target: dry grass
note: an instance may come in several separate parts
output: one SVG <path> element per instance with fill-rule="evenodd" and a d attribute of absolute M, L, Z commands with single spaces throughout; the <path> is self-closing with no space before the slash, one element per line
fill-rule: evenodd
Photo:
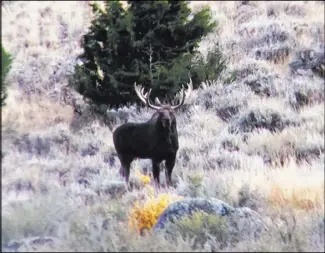
<path fill-rule="evenodd" d="M 319 165 L 318 171 L 314 170 L 313 173 L 310 173 L 314 166 L 306 164 L 302 165 L 298 170 L 292 161 L 287 167 L 280 169 L 272 175 L 272 181 L 269 185 L 268 195 L 267 198 L 270 202 L 272 204 L 276 206 L 283 206 L 290 205 L 297 209 L 310 211 L 317 210 L 324 210 L 324 181 L 322 168 Z"/>
<path fill-rule="evenodd" d="M 322 183 L 318 186 L 313 184 L 309 185 L 282 185 L 273 185 L 269 198 L 271 203 L 277 205 L 284 206 L 289 204 L 297 208 L 308 210 L 313 210 L 316 208 L 320 208 L 323 204 L 323 200 L 324 182 L 320 182 Z"/>
<path fill-rule="evenodd" d="M 178 113 L 178 123 L 180 147 L 172 177 L 177 185 L 176 189 L 150 194 L 150 177 L 139 170 L 148 167 L 151 172 L 151 163 L 143 160 L 133 161 L 130 178 L 136 187 L 130 192 L 125 192 L 124 184 L 118 174 L 119 162 L 115 155 L 111 130 L 96 120 L 84 126 L 78 131 L 73 131 L 70 126 L 75 116 L 72 107 L 61 102 L 67 81 L 66 76 L 75 64 L 75 58 L 81 51 L 79 42 L 91 19 L 91 13 L 86 2 L 16 2 L 2 4 L 3 16 L 2 40 L 4 47 L 16 58 L 7 80 L 9 84 L 7 105 L 2 110 L 2 204 L 2 247 L 12 240 L 29 240 L 34 236 L 49 236 L 61 242 L 30 247 L 28 243 L 19 249 L 29 251 L 53 250 L 58 251 L 193 251 L 193 238 L 176 237 L 174 242 L 166 241 L 161 234 L 140 236 L 138 232 L 152 227 L 160 213 L 173 201 L 179 197 L 194 197 L 219 198 L 237 207 L 246 206 L 258 211 L 269 227 L 269 232 L 256 241 L 242 241 L 218 250 L 225 251 L 324 251 L 324 127 L 324 100 L 303 106 L 297 110 L 291 106 L 295 91 L 299 90 L 323 92 L 323 81 L 315 76 L 290 76 L 288 65 L 296 52 L 304 47 L 319 47 L 324 41 L 324 30 L 323 3 L 314 1 L 296 2 L 252 2 L 243 10 L 236 1 L 192 2 L 192 7 L 206 3 L 212 7 L 215 19 L 219 21 L 218 38 L 223 51 L 230 59 L 229 69 L 240 72 L 251 71 L 250 78 L 267 80 L 269 86 L 274 85 L 277 92 L 268 98 L 252 92 L 245 82 L 245 76 L 226 88 L 219 79 L 211 86 L 193 92 L 187 113 Z M 262 39 L 270 35 L 267 27 L 275 27 L 288 35 L 291 51 L 284 62 L 274 63 L 253 58 L 255 50 L 262 47 L 270 48 L 274 45 L 264 45 Z M 264 121 L 263 116 L 275 113 L 282 121 L 284 128 L 274 132 L 262 127 L 246 132 L 238 122 L 249 117 L 251 112 L 262 116 L 256 120 Z M 221 119 L 215 111 L 238 105 L 239 110 L 226 121 Z M 132 121 L 144 121 L 151 116 L 152 110 L 143 109 L 140 113 L 128 112 Z M 212 34 L 201 45 L 201 51 L 206 53 L 213 44 L 216 34 Z M 220 246 L 212 239 L 218 235 L 213 234 L 201 250 L 208 251 Z M 266 15 L 272 7 L 277 18 Z M 236 132 L 229 131 L 231 125 L 236 125 Z M 212 104 L 208 110 L 204 105 L 208 103 Z M 296 220 L 288 218 L 292 212 Z M 160 174 L 164 183 L 164 173 Z"/>
<path fill-rule="evenodd" d="M 9 127 L 17 131 L 22 134 L 26 134 L 32 131 L 37 131 L 42 130 L 51 126 L 58 123 L 63 122 L 70 123 L 73 118 L 73 108 L 67 105 L 63 105 L 56 102 L 44 96 L 38 95 L 31 95 L 28 99 L 19 93 L 19 91 L 11 89 L 9 98 L 10 99 L 6 100 L 7 106 L 2 109 L 2 123 L 5 127 Z"/>

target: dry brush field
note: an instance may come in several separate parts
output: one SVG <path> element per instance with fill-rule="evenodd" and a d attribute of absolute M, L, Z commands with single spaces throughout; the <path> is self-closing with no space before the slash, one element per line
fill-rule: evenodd
<path fill-rule="evenodd" d="M 202 42 L 200 50 L 207 52 L 216 39 L 229 61 L 228 71 L 236 71 L 237 80 L 224 86 L 223 76 L 202 83 L 201 88 L 193 92 L 188 102 L 177 114 L 180 147 L 172 177 L 177 187 L 154 192 L 150 176 L 151 164 L 146 160 L 133 161 L 131 171 L 132 191 L 126 191 L 123 180 L 118 174 L 120 164 L 116 156 L 112 138 L 112 129 L 126 121 L 140 122 L 149 119 L 153 112 L 149 109 L 122 108 L 115 112 L 108 111 L 105 118 L 94 115 L 81 98 L 67 87 L 67 76 L 72 70 L 81 51 L 80 40 L 91 20 L 91 11 L 86 1 L 4 2 L 2 4 L 2 42 L 5 49 L 15 58 L 7 79 L 9 84 L 7 104 L 2 110 L 2 251 L 225 251 L 324 251 L 324 78 L 324 7 L 324 1 L 271 2 L 208 2 L 219 24 L 218 30 Z M 239 228 L 234 232 L 221 218 L 196 216 L 191 220 L 184 220 L 177 234 L 171 239 L 163 233 L 153 233 L 150 229 L 167 206 L 176 201 L 191 198 L 216 199 L 223 201 L 233 208 L 245 208 L 257 213 L 267 229 L 258 236 L 249 236 L 245 228 Z M 194 10 L 203 2 L 190 3 Z M 164 182 L 164 172 L 160 175 Z M 105 125 L 109 120 L 111 127 Z"/>

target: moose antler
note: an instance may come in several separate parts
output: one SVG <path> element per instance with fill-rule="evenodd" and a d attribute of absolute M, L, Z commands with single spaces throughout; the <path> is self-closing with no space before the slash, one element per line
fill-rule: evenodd
<path fill-rule="evenodd" d="M 183 84 L 182 87 L 181 92 L 180 90 L 176 96 L 182 96 L 182 98 L 180 100 L 179 104 L 174 106 L 171 106 L 171 108 L 175 110 L 182 106 L 184 103 L 189 97 L 193 89 L 193 86 L 191 78 L 190 77 L 190 81 L 188 85 L 187 85 L 188 87 L 186 91 L 185 90 Z"/>
<path fill-rule="evenodd" d="M 150 98 L 149 100 L 152 88 L 146 93 L 144 93 L 144 88 L 140 85 L 136 85 L 136 81 L 134 84 L 134 88 L 137 95 L 144 104 L 153 109 L 158 110 L 162 107 L 153 105 L 150 102 Z M 190 77 L 190 82 L 189 82 L 187 90 L 185 90 L 183 85 L 182 84 L 182 88 L 176 95 L 176 96 L 178 99 L 181 95 L 181 99 L 179 99 L 179 103 L 176 105 L 170 107 L 175 110 L 182 106 L 184 103 L 189 97 L 193 89 L 193 86 L 191 78 Z M 161 104 L 158 98 L 156 98 L 156 103 L 161 105 Z"/>
<path fill-rule="evenodd" d="M 146 93 L 144 93 L 144 88 L 140 85 L 136 85 L 136 81 L 134 84 L 134 88 L 137 95 L 143 103 L 149 107 L 150 108 L 157 110 L 158 110 L 162 107 L 156 106 L 151 104 L 149 99 L 151 92 L 152 89 L 151 89 Z"/>

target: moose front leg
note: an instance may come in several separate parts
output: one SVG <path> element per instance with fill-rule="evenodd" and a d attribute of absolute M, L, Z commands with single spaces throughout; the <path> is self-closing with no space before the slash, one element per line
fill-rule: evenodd
<path fill-rule="evenodd" d="M 121 164 L 119 171 L 120 176 L 124 178 L 125 176 L 125 174 L 123 166 Z"/>
<path fill-rule="evenodd" d="M 176 157 L 176 155 L 172 155 L 168 157 L 165 161 L 166 171 L 165 169 L 166 180 L 167 186 L 172 186 L 172 181 L 171 177 L 173 169 L 175 165 Z"/>
<path fill-rule="evenodd" d="M 159 179 L 160 173 L 160 161 L 154 160 L 152 160 L 153 178 L 154 176 L 155 185 L 157 189 L 160 187 L 160 177 Z"/>
<path fill-rule="evenodd" d="M 119 157 L 121 165 L 119 172 L 121 176 L 125 178 L 125 181 L 128 186 L 128 188 L 130 187 L 129 183 L 130 167 L 133 160 L 133 157 L 127 156 L 119 155 Z"/>

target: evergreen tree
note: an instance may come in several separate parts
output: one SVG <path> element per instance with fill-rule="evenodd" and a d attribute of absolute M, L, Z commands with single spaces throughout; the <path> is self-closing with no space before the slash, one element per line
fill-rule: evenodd
<path fill-rule="evenodd" d="M 201 39 L 214 29 L 216 23 L 211 21 L 211 14 L 208 6 L 197 13 L 193 14 L 188 6 L 189 1 L 128 1 L 128 8 L 124 9 L 119 1 L 106 1 L 104 11 L 95 4 L 92 5 L 95 18 L 92 22 L 89 32 L 85 35 L 83 44 L 84 52 L 79 58 L 83 61 L 83 65 L 77 66 L 72 84 L 80 93 L 89 98 L 95 103 L 101 103 L 113 105 L 119 105 L 128 103 L 139 102 L 133 90 L 134 82 L 153 89 L 152 95 L 161 97 L 165 95 L 172 96 L 184 83 L 188 82 L 188 72 L 191 67 L 191 62 Z"/>

